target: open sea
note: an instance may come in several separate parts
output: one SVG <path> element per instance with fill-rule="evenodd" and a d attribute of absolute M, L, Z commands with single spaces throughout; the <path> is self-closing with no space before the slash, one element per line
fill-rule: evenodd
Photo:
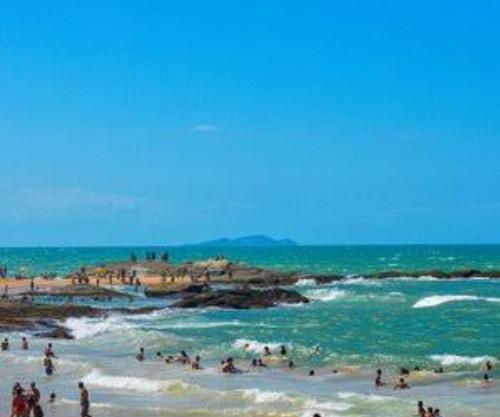
<path fill-rule="evenodd" d="M 88 385 L 91 395 L 93 416 L 120 417 L 162 416 L 181 417 L 308 417 L 318 412 L 322 417 L 388 416 L 405 417 L 416 415 L 416 401 L 439 408 L 445 417 L 500 417 L 500 281 L 484 278 L 438 280 L 432 277 L 409 278 L 403 273 L 397 278 L 374 280 L 358 277 L 326 285 L 316 285 L 305 279 L 293 287 L 310 298 L 312 303 L 265 310 L 240 311 L 215 309 L 177 310 L 169 308 L 169 300 L 155 300 L 139 297 L 134 301 L 114 301 L 112 306 L 138 307 L 159 304 L 162 309 L 148 315 L 113 315 L 106 319 L 70 319 L 63 323 L 74 332 L 75 340 L 55 341 L 56 373 L 45 377 L 42 365 L 42 351 L 48 340 L 29 338 L 32 347 L 26 353 L 19 349 L 21 333 L 9 334 L 12 346 L 10 352 L 0 352 L 0 415 L 8 415 L 11 387 L 16 380 L 26 385 L 34 379 L 41 388 L 46 415 L 60 417 L 79 416 L 77 383 L 80 379 Z M 132 251 L 142 257 L 146 251 L 168 251 L 173 262 L 202 259 L 221 254 L 232 260 L 278 269 L 322 273 L 360 274 L 386 270 L 452 270 L 465 268 L 500 269 L 500 245 L 456 246 L 418 246 L 318 246 L 234 248 L 184 247 L 160 248 L 24 248 L 0 249 L 0 264 L 7 264 L 10 273 L 36 274 L 42 272 L 65 273 L 82 265 L 127 259 Z M 168 365 L 156 358 L 155 351 L 176 355 L 181 350 L 201 357 L 204 370 L 196 371 L 182 365 Z M 403 391 L 392 389 L 401 366 L 422 368 L 408 379 L 411 388 Z M 236 375 L 222 375 L 217 369 L 219 361 L 228 356 L 235 357 L 236 366 L 246 372 Z M 266 360 L 269 367 L 253 369 L 249 362 L 261 354 L 265 345 L 276 353 Z M 488 373 L 494 383 L 483 386 L 481 367 L 487 359 L 494 364 L 496 370 Z M 276 351 L 284 344 L 297 367 L 291 371 Z M 383 369 L 387 387 L 375 388 L 373 381 L 376 368 Z M 141 346 L 145 346 L 147 358 L 142 364 L 133 358 Z M 54 405 L 45 404 L 51 391 L 58 395 Z M 445 372 L 437 375 L 433 370 L 442 366 Z M 317 375 L 307 375 L 312 368 Z"/>

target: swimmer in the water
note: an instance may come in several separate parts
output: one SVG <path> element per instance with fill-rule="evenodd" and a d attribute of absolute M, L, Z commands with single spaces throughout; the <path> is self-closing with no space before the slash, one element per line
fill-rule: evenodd
<path fill-rule="evenodd" d="M 440 411 L 440 409 L 435 409 L 434 412 L 434 417 L 442 417 Z"/>
<path fill-rule="evenodd" d="M 272 354 L 270 349 L 267 345 L 266 347 L 265 345 L 263 355 L 266 356 L 270 356 Z"/>
<path fill-rule="evenodd" d="M 139 361 L 144 361 L 145 359 L 145 352 L 143 347 L 141 347 L 138 354 L 136 355 L 136 359 Z"/>
<path fill-rule="evenodd" d="M 400 370 L 400 375 L 409 375 L 410 373 L 409 369 L 404 367 L 401 367 Z"/>
<path fill-rule="evenodd" d="M 482 370 L 485 371 L 492 371 L 493 369 L 493 365 L 490 360 L 487 360 L 483 366 L 482 365 Z"/>
<path fill-rule="evenodd" d="M 196 356 L 194 361 L 192 362 L 191 366 L 193 370 L 201 370 L 201 363 L 200 365 L 201 360 L 200 356 Z"/>
<path fill-rule="evenodd" d="M 231 357 L 229 357 L 225 362 L 222 368 L 222 372 L 232 374 L 241 373 L 243 372 L 239 369 L 235 367 L 233 358 Z"/>
<path fill-rule="evenodd" d="M 23 350 L 27 350 L 29 349 L 28 342 L 26 338 L 27 337 L 22 337 L 21 345 L 21 349 Z"/>
<path fill-rule="evenodd" d="M 314 370 L 310 370 L 309 372 L 309 376 L 315 376 L 315 371 Z"/>
<path fill-rule="evenodd" d="M 425 417 L 435 417 L 435 415 L 433 407 L 429 406 L 427 409 L 427 411 L 425 415 Z"/>
<path fill-rule="evenodd" d="M 382 381 L 382 371 L 381 369 L 377 369 L 375 381 L 375 386 L 377 387 L 381 387 L 386 385 L 386 383 Z"/>
<path fill-rule="evenodd" d="M 53 392 L 51 392 L 49 396 L 49 398 L 48 402 L 52 404 L 53 403 L 55 402 L 56 398 L 56 394 Z"/>
<path fill-rule="evenodd" d="M 399 379 L 398 383 L 394 386 L 394 389 L 409 389 L 410 387 L 406 382 L 404 378 L 399 378 Z"/>
<path fill-rule="evenodd" d="M 163 354 L 159 351 L 157 351 L 156 354 L 157 359 L 163 359 Z"/>
<path fill-rule="evenodd" d="M 184 350 L 183 349 L 180 353 L 180 355 L 176 357 L 176 361 L 184 365 L 187 364 L 191 363 L 191 359 L 190 358 Z"/>
<path fill-rule="evenodd" d="M 425 417 L 426 412 L 425 409 L 423 402 L 424 401 L 418 401 L 417 406 L 417 415 L 420 417 Z"/>
<path fill-rule="evenodd" d="M 286 356 L 287 354 L 287 350 L 285 346 L 283 345 L 281 345 L 280 351 L 280 355 L 282 356 Z"/>
<path fill-rule="evenodd" d="M 264 363 L 263 363 L 262 359 L 258 358 L 259 359 L 254 358 L 251 363 L 252 366 L 255 367 L 266 367 L 268 366 Z"/>
<path fill-rule="evenodd" d="M 483 386 L 487 388 L 491 387 L 492 385 L 492 381 L 487 373 L 486 372 L 483 376 Z"/>
<path fill-rule="evenodd" d="M 48 343 L 48 344 L 45 350 L 45 355 L 49 357 L 55 358 L 55 354 L 54 352 L 52 343 Z"/>
<path fill-rule="evenodd" d="M 443 367 L 439 367 L 439 368 L 434 369 L 434 373 L 440 374 L 444 373 L 444 369 Z"/>
<path fill-rule="evenodd" d="M 295 365 L 293 361 L 291 359 L 288 363 L 288 368 L 291 369 L 295 368 Z"/>
<path fill-rule="evenodd" d="M 6 351 L 9 350 L 9 342 L 8 338 L 4 338 L 4 339 L 1 344 L 0 347 L 2 351 Z"/>
<path fill-rule="evenodd" d="M 50 356 L 46 355 L 44 359 L 43 363 L 45 370 L 46 375 L 50 376 L 51 375 L 52 375 L 55 369 L 55 367 Z"/>

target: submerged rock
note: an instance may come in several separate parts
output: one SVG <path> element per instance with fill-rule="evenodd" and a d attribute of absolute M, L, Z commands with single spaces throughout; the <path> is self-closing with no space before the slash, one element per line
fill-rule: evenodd
<path fill-rule="evenodd" d="M 294 304 L 303 303 L 309 303 L 308 299 L 297 292 L 293 290 L 278 288 L 262 289 L 239 288 L 235 289 L 231 289 L 209 290 L 199 294 L 194 294 L 184 295 L 183 299 L 178 301 L 172 305 L 172 307 L 181 308 L 216 307 L 238 309 L 254 309 L 275 307 L 282 303 Z"/>
<path fill-rule="evenodd" d="M 74 337 L 68 329 L 64 327 L 60 326 L 57 327 L 50 331 L 38 333 L 35 335 L 38 337 L 50 338 L 63 339 L 74 339 Z"/>

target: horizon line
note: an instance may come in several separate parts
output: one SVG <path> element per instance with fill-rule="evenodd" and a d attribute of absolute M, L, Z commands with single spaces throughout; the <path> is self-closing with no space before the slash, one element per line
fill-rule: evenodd
<path fill-rule="evenodd" d="M 500 246 L 500 242 L 490 243 L 485 242 L 483 243 L 303 243 L 296 243 L 292 245 L 207 245 L 203 243 L 168 244 L 113 244 L 81 245 L 77 244 L 73 245 L 20 245 L 4 246 L 0 245 L 0 250 L 3 249 L 88 249 L 111 248 L 172 248 L 193 247 L 216 248 L 283 248 L 306 247 L 346 247 L 387 246 Z"/>

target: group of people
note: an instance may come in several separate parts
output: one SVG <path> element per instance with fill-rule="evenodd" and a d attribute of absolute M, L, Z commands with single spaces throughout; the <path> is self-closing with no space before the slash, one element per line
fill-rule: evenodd
<path fill-rule="evenodd" d="M 439 408 L 435 408 L 431 406 L 425 407 L 423 401 L 418 401 L 417 406 L 417 413 L 418 417 L 442 417 L 441 413 Z"/>
<path fill-rule="evenodd" d="M 31 383 L 29 389 L 24 389 L 19 382 L 16 382 L 12 390 L 12 406 L 11 417 L 43 417 L 44 413 L 40 403 L 41 395 L 37 387 L 35 381 Z M 81 417 L 91 417 L 89 413 L 90 407 L 90 401 L 89 392 L 83 382 L 79 382 L 78 386 L 80 393 L 80 397 Z M 52 343 L 49 343 L 44 350 L 44 356 L 43 363 L 45 372 L 48 376 L 52 375 L 55 369 L 52 359 L 56 357 Z M 8 338 L 4 338 L 0 345 L 1 352 L 10 350 L 10 342 Z M 22 337 L 21 342 L 21 350 L 29 350 L 29 345 L 26 337 Z M 48 403 L 54 403 L 56 399 L 56 393 L 50 392 Z"/>
<path fill-rule="evenodd" d="M 0 350 L 3 351 L 8 351 L 10 348 L 10 342 L 8 338 L 6 336 L 3 341 L 0 344 Z M 22 337 L 21 340 L 21 349 L 23 350 L 27 350 L 29 349 L 29 345 L 26 337 Z"/>
<path fill-rule="evenodd" d="M 198 355 L 193 358 L 188 355 L 183 349 L 178 355 L 165 355 L 159 351 L 156 352 L 156 358 L 164 361 L 168 365 L 172 364 L 191 365 L 192 370 L 201 370 L 201 357 Z M 233 357 L 228 357 L 220 362 L 219 370 L 223 373 L 232 374 L 243 373 L 244 371 L 236 367 Z M 269 366 L 259 357 L 257 357 L 252 359 L 250 364 L 252 368 L 261 367 L 265 367 Z M 138 352 L 135 357 L 140 362 L 145 360 L 146 356 L 144 347 L 140 347 Z M 282 345 L 279 350 L 279 354 L 281 358 L 286 359 L 288 352 L 286 346 Z M 265 346 L 262 353 L 263 357 L 267 357 L 273 355 L 270 348 Z M 288 368 L 295 368 L 295 364 L 292 360 L 288 360 Z M 316 371 L 310 370 L 309 375 L 314 375 Z M 246 348 L 250 347 L 247 344 Z"/>
<path fill-rule="evenodd" d="M 11 413 L 11 417 L 44 417 L 45 414 L 41 405 L 41 394 L 35 382 L 31 382 L 29 389 L 24 389 L 20 383 L 16 382 L 13 387 L 12 392 Z M 90 409 L 90 397 L 88 389 L 85 386 L 83 382 L 79 382 L 78 387 L 80 394 L 80 406 L 81 408 L 80 417 L 92 417 L 89 413 Z M 56 399 L 56 394 L 52 391 L 49 395 L 48 403 L 53 404 Z"/>
<path fill-rule="evenodd" d="M 55 370 L 55 366 L 52 359 L 56 357 L 54 352 L 52 343 L 48 343 L 47 347 L 45 348 L 44 353 L 43 364 L 45 372 L 48 376 L 52 375 Z M 0 344 L 0 351 L 6 351 L 10 350 L 10 341 L 6 336 Z M 28 341 L 26 337 L 21 337 L 21 350 L 29 350 L 29 345 Z"/>
<path fill-rule="evenodd" d="M 31 382 L 29 389 L 25 390 L 18 381 L 13 386 L 12 392 L 11 417 L 43 417 L 44 413 L 40 404 L 41 394 L 37 387 L 35 382 Z M 52 393 L 49 402 L 55 400 L 55 394 Z"/>
<path fill-rule="evenodd" d="M 197 370 L 201 369 L 201 359 L 199 355 L 193 359 L 183 350 L 177 355 L 163 355 L 160 351 L 156 352 L 156 357 L 165 361 L 166 364 L 174 364 L 191 365 L 193 370 Z M 238 374 L 246 372 L 236 366 L 233 357 L 229 357 L 220 362 L 219 371 L 225 374 Z M 418 417 L 442 417 L 440 409 L 430 406 L 424 407 L 424 402 L 418 401 Z M 411 374 L 408 368 L 402 367 L 397 381 L 393 387 L 396 390 L 405 390 L 411 388 L 405 378 Z M 382 369 L 377 369 L 374 384 L 377 389 L 389 385 L 383 379 L 383 373 Z M 251 367 L 255 368 L 260 367 L 268 367 L 261 357 L 256 357 L 251 360 Z M 287 346 L 281 345 L 277 353 L 282 359 L 286 359 L 288 354 Z M 142 346 L 136 356 L 136 360 L 143 361 L 146 359 L 145 351 Z M 268 357 L 274 355 L 269 346 L 264 346 L 262 353 L 262 357 Z M 493 371 L 493 366 L 492 362 L 487 360 L 482 367 L 483 371 Z M 483 383 L 489 385 L 493 383 L 486 372 L 483 378 Z M 288 368 L 294 368 L 295 364 L 292 360 L 288 360 Z M 307 375 L 313 376 L 317 373 L 312 368 Z M 433 371 L 437 373 L 444 373 L 443 367 Z M 420 367 L 414 367 L 415 372 L 420 371 Z M 248 350 L 251 346 L 247 344 L 243 347 Z M 313 417 L 322 417 L 318 414 L 314 414 Z M 332 372 L 337 373 L 338 369 Z M 317 347 L 316 352 L 320 351 Z"/>
<path fill-rule="evenodd" d="M 157 259 L 157 255 L 155 251 L 151 251 L 153 252 L 146 252 L 145 256 L 145 260 L 148 262 L 155 262 Z M 169 253 L 165 251 L 160 254 L 159 258 L 161 262 L 168 263 L 169 259 Z M 138 262 L 138 257 L 135 253 L 131 253 L 129 257 L 130 261 L 134 263 Z"/>
<path fill-rule="evenodd" d="M 482 383 L 485 388 L 491 387 L 492 381 L 488 373 L 489 372 L 493 371 L 494 367 L 491 361 L 487 360 L 480 369 L 484 372 L 482 380 Z M 394 386 L 394 389 L 398 389 L 402 390 L 410 388 L 410 385 L 406 382 L 405 377 L 410 375 L 410 369 L 403 367 L 400 370 L 400 375 L 397 382 Z M 384 381 L 382 377 L 382 370 L 377 368 L 376 375 L 374 381 L 375 388 L 379 388 L 388 385 Z M 444 367 L 439 367 L 441 368 L 434 369 L 434 373 L 444 373 Z M 414 372 L 418 372 L 422 370 L 418 366 L 414 368 Z"/>

